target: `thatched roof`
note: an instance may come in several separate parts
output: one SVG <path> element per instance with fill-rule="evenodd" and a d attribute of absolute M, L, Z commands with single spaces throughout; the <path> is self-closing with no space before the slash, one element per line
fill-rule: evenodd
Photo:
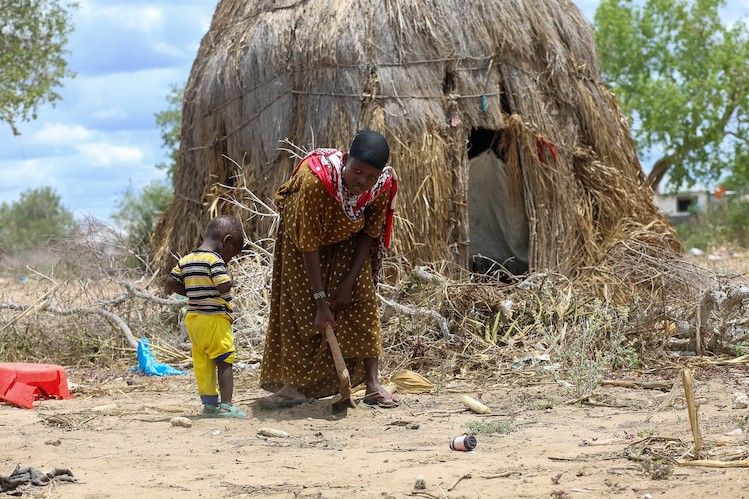
<path fill-rule="evenodd" d="M 396 226 L 394 252 L 411 261 L 456 257 L 459 263 L 467 262 L 469 232 L 466 203 L 492 201 L 467 198 L 468 143 L 474 128 L 499 131 L 496 149 L 506 162 L 509 191 L 524 205 L 529 221 L 531 269 L 553 268 L 567 274 L 596 261 L 609 244 L 645 227 L 660 232 L 673 230 L 654 205 L 627 126 L 614 97 L 602 83 L 600 63 L 590 28 L 576 6 L 567 0 L 222 0 L 218 5 L 209 31 L 203 39 L 185 91 L 181 144 L 174 202 L 161 219 L 153 239 L 157 264 L 166 268 L 174 263 L 170 253 L 185 253 L 198 244 L 210 213 L 233 211 L 228 203 L 216 202 L 218 182 L 232 184 L 235 174 L 244 173 L 247 185 L 264 200 L 289 176 L 294 162 L 277 148 L 284 137 L 296 144 L 346 148 L 355 132 L 367 126 L 383 133 L 392 145 L 391 162 L 400 177 L 399 214 L 414 224 L 411 230 L 404 222 Z M 243 165 L 242 173 L 223 154 Z"/>

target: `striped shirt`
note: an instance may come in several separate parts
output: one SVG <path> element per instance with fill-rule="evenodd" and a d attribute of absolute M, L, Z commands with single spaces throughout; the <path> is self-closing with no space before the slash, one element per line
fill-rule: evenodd
<path fill-rule="evenodd" d="M 230 290 L 223 294 L 219 293 L 217 286 L 230 280 L 225 263 L 218 253 L 196 250 L 181 258 L 170 274 L 175 279 L 184 285 L 188 299 L 188 311 L 208 315 L 226 314 L 232 317 L 232 298 Z"/>

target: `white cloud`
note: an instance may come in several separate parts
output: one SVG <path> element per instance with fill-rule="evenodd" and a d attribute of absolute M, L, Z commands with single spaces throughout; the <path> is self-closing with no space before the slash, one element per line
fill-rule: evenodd
<path fill-rule="evenodd" d="M 126 110 L 119 106 L 115 106 L 107 109 L 101 110 L 91 113 L 91 117 L 96 118 L 102 120 L 123 120 L 128 118 L 129 114 Z"/>
<path fill-rule="evenodd" d="M 0 176 L 3 180 L 5 187 L 20 191 L 28 185 L 33 185 L 49 179 L 51 174 L 53 173 L 48 165 L 41 161 L 36 159 L 21 161 L 5 162 L 0 170 Z"/>
<path fill-rule="evenodd" d="M 122 5 L 103 7 L 101 2 L 84 2 L 80 2 L 80 12 L 78 19 L 90 25 L 103 23 L 107 24 L 111 23 L 126 29 L 146 32 L 150 32 L 158 30 L 163 26 L 164 22 L 163 10 L 152 6 L 144 6 Z"/>
<path fill-rule="evenodd" d="M 171 56 L 178 58 L 184 57 L 186 52 L 184 48 L 178 47 L 172 44 L 166 43 L 159 42 L 151 44 L 154 52 Z"/>
<path fill-rule="evenodd" d="M 45 123 L 43 128 L 35 132 L 30 139 L 30 143 L 42 145 L 71 145 L 75 143 L 83 142 L 90 139 L 92 132 L 79 125 L 74 125 L 55 123 L 56 124 Z"/>
<path fill-rule="evenodd" d="M 126 163 L 139 162 L 144 158 L 144 153 L 138 148 L 122 146 L 118 146 L 105 142 L 100 142 L 96 143 L 84 144 L 76 146 L 84 158 L 94 163 L 92 166 L 109 166 L 115 163 Z"/>

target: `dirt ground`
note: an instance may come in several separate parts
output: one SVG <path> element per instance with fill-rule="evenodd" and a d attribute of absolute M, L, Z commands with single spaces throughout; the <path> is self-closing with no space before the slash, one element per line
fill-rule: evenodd
<path fill-rule="evenodd" d="M 201 418 L 194 376 L 149 377 L 118 369 L 97 373 L 68 368 L 68 381 L 76 387 L 74 400 L 41 400 L 33 411 L 0 404 L 0 475 L 9 474 L 16 463 L 49 472 L 55 467 L 68 467 L 81 482 L 57 484 L 26 493 L 24 497 L 61 497 L 65 499 L 243 497 L 296 498 L 399 498 L 609 497 L 657 498 L 749 497 L 749 468 L 721 469 L 677 466 L 663 479 L 652 479 L 635 459 L 677 458 L 687 453 L 693 440 L 681 390 L 672 406 L 655 412 L 670 393 L 654 390 L 601 386 L 591 405 L 563 404 L 573 398 L 568 388 L 536 373 L 517 372 L 504 377 L 505 381 L 481 392 L 481 400 L 494 411 L 482 417 L 466 410 L 461 403 L 463 393 L 478 396 L 465 381 L 455 379 L 432 394 L 407 395 L 403 406 L 387 410 L 363 405 L 335 415 L 331 411 L 332 397 L 279 412 L 262 411 L 253 401 L 267 393 L 257 388 L 256 376 L 238 376 L 234 400 L 249 415 L 246 420 Z M 748 392 L 749 373 L 744 365 L 695 368 L 695 390 L 706 447 L 713 459 L 731 459 L 748 454 L 747 434 L 741 430 L 748 409 L 732 409 L 732 392 Z M 478 446 L 472 453 L 450 450 L 449 441 L 467 431 L 466 424 L 508 423 L 506 433 L 477 433 Z M 677 368 L 626 373 L 628 379 L 652 380 L 674 379 Z M 260 427 L 288 431 L 289 438 L 259 437 Z M 170 420 L 177 415 L 192 419 L 192 428 L 172 426 Z M 107 415 L 91 409 L 109 404 L 116 404 Z M 414 491 L 418 475 L 423 476 L 426 490 Z"/>

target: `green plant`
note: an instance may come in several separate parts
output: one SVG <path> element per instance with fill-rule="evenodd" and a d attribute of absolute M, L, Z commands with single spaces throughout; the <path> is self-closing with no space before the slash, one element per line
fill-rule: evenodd
<path fill-rule="evenodd" d="M 184 84 L 181 86 L 177 85 L 173 85 L 170 92 L 167 97 L 167 101 L 169 105 L 167 109 L 161 112 L 155 114 L 156 124 L 160 131 L 163 143 L 163 147 L 167 149 L 169 161 L 155 166 L 157 168 L 165 171 L 170 185 L 172 184 L 175 176 L 178 164 L 178 156 L 180 143 L 182 108 L 185 86 Z"/>
<path fill-rule="evenodd" d="M 710 203 L 696 212 L 697 216 L 681 224 L 676 227 L 678 236 L 687 248 L 697 248 L 705 250 L 722 246 L 728 247 L 732 246 L 749 247 L 749 229 L 745 221 L 749 218 L 749 201 L 744 201 L 735 195 L 722 200 Z"/>
<path fill-rule="evenodd" d="M 654 429 L 645 429 L 637 432 L 637 436 L 641 438 L 645 436 L 646 435 L 650 436 L 654 435 Z"/>
<path fill-rule="evenodd" d="M 741 341 L 731 347 L 731 350 L 738 356 L 742 356 L 748 354 L 749 354 L 749 342 L 743 341 Z"/>
<path fill-rule="evenodd" d="M 3 202 L 0 206 L 0 246 L 12 251 L 17 251 L 25 249 L 46 247 L 52 244 L 74 226 L 73 213 L 62 204 L 60 195 L 50 186 L 35 189 L 31 188 L 21 192 L 19 200 L 11 203 Z"/>
<path fill-rule="evenodd" d="M 541 410 L 552 409 L 557 403 L 555 402 L 550 401 L 546 402 L 542 402 L 538 403 L 528 404 L 528 408 L 532 410 Z"/>
<path fill-rule="evenodd" d="M 503 434 L 510 433 L 510 427 L 513 422 L 513 419 L 509 419 L 503 422 L 483 421 L 471 421 L 462 425 L 462 426 L 468 430 L 468 433 L 474 435 L 482 433 L 484 434 L 499 433 Z"/>
<path fill-rule="evenodd" d="M 72 10 L 78 8 L 78 4 L 57 0 L 15 0 L 11 2 L 3 1 L 0 5 L 0 65 L 3 69 L 0 81 L 0 122 L 8 122 L 15 135 L 19 135 L 14 121 L 36 119 L 37 110 L 46 103 L 54 103 L 62 98 L 55 90 L 62 85 L 62 81 L 68 77 L 74 77 L 75 73 L 67 69 L 65 57 L 69 52 L 66 48 L 69 34 L 73 31 Z"/>
<path fill-rule="evenodd" d="M 477 327 L 479 333 L 483 332 L 483 337 L 485 341 L 490 342 L 497 342 L 497 332 L 501 317 L 502 313 L 496 313 L 493 322 L 491 316 L 488 317 L 484 323 L 474 319 L 470 319 Z"/>
<path fill-rule="evenodd" d="M 147 245 L 160 215 L 170 204 L 173 198 L 172 186 L 155 180 L 137 191 L 131 183 L 116 203 L 118 210 L 111 215 L 113 220 L 123 229 L 127 232 L 129 243 L 135 247 Z"/>
<path fill-rule="evenodd" d="M 749 415 L 748 415 L 743 418 L 739 418 L 737 421 L 739 426 L 743 432 L 747 431 L 747 426 L 749 422 Z"/>
<path fill-rule="evenodd" d="M 553 349 L 561 362 L 566 366 L 577 397 L 581 397 L 593 391 L 597 386 L 604 371 L 613 366 L 616 360 L 617 365 L 624 363 L 626 349 L 622 347 L 628 325 L 630 310 L 625 307 L 611 310 L 608 304 L 595 299 L 592 303 L 592 309 L 584 314 L 578 326 L 568 336 L 569 340 L 565 346 L 558 345 Z M 553 342 L 553 338 L 548 338 L 549 343 Z"/>
<path fill-rule="evenodd" d="M 721 18 L 720 9 L 726 5 L 725 0 L 602 0 L 596 11 L 593 29 L 606 79 L 626 115 L 638 119 L 634 133 L 639 149 L 661 152 L 648 177 L 657 183 L 667 171 L 670 185 L 677 187 L 685 183 L 692 186 L 696 181 L 711 182 L 725 172 L 746 175 L 749 144 L 749 122 L 746 118 L 749 107 L 749 80 L 745 76 L 749 67 L 749 30 L 744 22 L 728 23 Z"/>
<path fill-rule="evenodd" d="M 629 342 L 626 347 L 622 348 L 612 362 L 612 369 L 616 369 L 620 367 L 636 367 L 641 363 L 635 346 L 638 340 L 636 337 L 635 339 Z"/>

